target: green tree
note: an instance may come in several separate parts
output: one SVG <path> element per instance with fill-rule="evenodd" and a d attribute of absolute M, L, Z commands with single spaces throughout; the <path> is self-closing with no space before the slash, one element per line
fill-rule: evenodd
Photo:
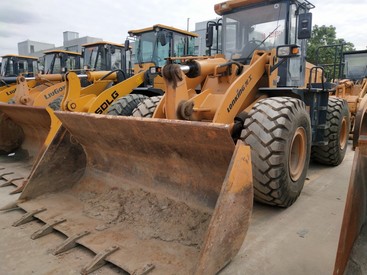
<path fill-rule="evenodd" d="M 339 76 L 340 64 L 342 60 L 342 52 L 355 50 L 354 46 L 351 42 L 347 42 L 342 38 L 336 38 L 336 29 L 333 25 L 327 26 L 323 25 L 321 26 L 315 25 L 312 31 L 312 35 L 308 42 L 306 58 L 308 62 L 317 65 L 323 65 L 325 71 L 326 77 L 330 80 Z"/>

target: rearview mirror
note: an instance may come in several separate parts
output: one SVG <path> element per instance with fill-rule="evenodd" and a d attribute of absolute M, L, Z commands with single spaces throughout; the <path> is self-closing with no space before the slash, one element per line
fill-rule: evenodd
<path fill-rule="evenodd" d="M 298 39 L 307 39 L 311 38 L 312 28 L 312 13 L 304 13 L 299 15 L 298 30 Z"/>
<path fill-rule="evenodd" d="M 127 39 L 126 38 L 124 45 L 124 46 L 125 51 L 128 51 L 130 46 L 129 44 L 130 44 L 129 40 Z"/>
<path fill-rule="evenodd" d="M 214 26 L 210 24 L 207 25 L 206 34 L 206 47 L 211 48 L 213 44 L 213 40 Z"/>
<path fill-rule="evenodd" d="M 158 35 L 158 40 L 162 46 L 165 46 L 167 43 L 166 35 L 164 31 L 160 30 L 157 35 Z"/>

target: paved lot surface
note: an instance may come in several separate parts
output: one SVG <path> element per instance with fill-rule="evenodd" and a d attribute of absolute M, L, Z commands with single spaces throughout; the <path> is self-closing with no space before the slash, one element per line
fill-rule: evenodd
<path fill-rule="evenodd" d="M 308 175 L 308 179 L 301 195 L 297 202 L 288 209 L 278 209 L 261 205 L 255 204 L 251 225 L 245 241 L 239 253 L 229 265 L 222 271 L 220 275 L 239 274 L 270 274 L 274 275 L 295 274 L 299 275 L 318 274 L 332 274 L 343 213 L 346 195 L 354 152 L 349 149 L 344 161 L 340 166 L 331 168 L 315 164 L 311 164 Z M 30 240 L 31 234 L 41 227 L 42 223 L 34 221 L 18 227 L 12 227 L 12 223 L 22 217 L 23 211 L 17 210 L 0 213 L 0 274 L 16 275 L 29 274 L 80 274 L 80 269 L 92 260 L 93 254 L 84 249 L 76 248 L 58 256 L 52 255 L 53 248 L 65 238 L 60 234 L 50 234 L 36 240 Z M 17 195 L 9 195 L 13 187 L 0 188 L 0 204 L 3 205 L 16 199 Z M 91 274 L 117 274 L 122 273 L 111 265 L 107 265 Z"/>

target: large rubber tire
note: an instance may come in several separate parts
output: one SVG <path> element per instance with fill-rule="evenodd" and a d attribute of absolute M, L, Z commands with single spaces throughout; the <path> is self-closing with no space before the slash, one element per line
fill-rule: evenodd
<path fill-rule="evenodd" d="M 327 117 L 327 126 L 325 132 L 325 138 L 328 142 L 328 145 L 318 146 L 313 146 L 311 153 L 311 159 L 319 163 L 329 165 L 336 166 L 340 164 L 343 160 L 345 156 L 347 148 L 349 134 L 350 128 L 350 116 L 347 102 L 342 99 L 333 97 L 329 97 Z"/>
<path fill-rule="evenodd" d="M 261 100 L 255 104 L 244 124 L 244 128 L 241 134 L 241 139 L 251 147 L 252 168 L 255 200 L 266 204 L 284 207 L 288 207 L 294 203 L 299 196 L 303 188 L 308 168 L 310 158 L 311 142 L 311 127 L 309 115 L 305 108 L 305 104 L 300 100 L 294 98 L 284 97 L 274 97 Z"/>
<path fill-rule="evenodd" d="M 138 117 L 148 117 L 146 118 L 152 117 L 153 114 L 156 108 L 162 97 L 163 96 L 155 96 L 146 99 L 138 105 L 134 111 L 133 112 L 133 116 Z"/>
<path fill-rule="evenodd" d="M 108 108 L 107 113 L 109 115 L 126 116 L 130 116 L 133 114 L 133 110 L 137 107 L 139 103 L 148 98 L 147 96 L 139 94 L 130 94 L 128 95 L 120 98 L 111 104 L 112 105 Z"/>

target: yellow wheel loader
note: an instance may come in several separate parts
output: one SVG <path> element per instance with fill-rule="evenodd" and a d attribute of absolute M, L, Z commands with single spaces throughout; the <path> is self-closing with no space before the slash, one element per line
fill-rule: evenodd
<path fill-rule="evenodd" d="M 209 58 L 186 57 L 181 64 L 168 64 L 163 69 L 165 94 L 156 108 L 152 118 L 141 118 L 55 111 L 55 115 L 61 120 L 62 126 L 33 170 L 29 181 L 16 204 L 27 212 L 15 225 L 38 219 L 46 224 L 31 236 L 37 238 L 56 230 L 68 237 L 55 250 L 55 254 L 64 252 L 78 245 L 93 251 L 96 256 L 82 268 L 82 274 L 88 274 L 106 263 L 112 263 L 130 274 L 215 274 L 231 261 L 242 245 L 249 225 L 254 195 L 257 200 L 282 207 L 289 207 L 300 195 L 306 175 L 312 147 L 329 148 L 341 155 L 346 145 L 335 138 L 341 136 L 342 122 L 349 113 L 342 99 L 329 108 L 328 91 L 305 81 L 305 39 L 311 36 L 311 15 L 308 11 L 315 6 L 307 1 L 291 1 L 235 0 L 215 5 L 216 12 L 223 16 L 222 41 L 223 55 Z M 326 131 L 331 122 L 327 120 L 338 121 L 338 126 Z"/>
<path fill-rule="evenodd" d="M 15 88 L 16 78 L 19 75 L 23 75 L 24 77 L 31 78 L 35 76 L 38 72 L 38 65 L 37 67 L 38 58 L 34 57 L 18 55 L 6 55 L 2 57 L 0 76 L 0 102 L 7 102 L 9 97 L 10 99 L 15 92 Z M 37 83 L 34 81 L 30 81 L 28 84 L 30 88 L 34 87 Z"/>
<path fill-rule="evenodd" d="M 159 24 L 157 24 L 151 27 L 137 30 L 129 31 L 130 38 L 134 40 L 134 56 L 135 56 L 133 68 L 128 69 L 128 72 L 123 81 L 120 81 L 99 93 L 86 93 L 82 91 L 81 86 L 76 74 L 71 73 L 66 76 L 67 85 L 66 94 L 61 104 L 62 110 L 76 112 L 87 112 L 101 114 L 107 113 L 113 115 L 130 115 L 134 109 L 142 100 L 151 96 L 163 95 L 163 91 L 162 78 L 156 74 L 150 73 L 150 70 L 163 65 L 167 57 L 177 57 L 190 55 L 194 53 L 194 40 L 197 36 L 197 34 Z M 115 71 L 107 72 L 93 72 L 88 72 L 88 79 L 92 79 L 95 81 L 90 86 L 100 85 L 100 83 L 109 79 L 116 79 L 117 75 Z M 90 47 L 89 49 L 84 51 L 85 60 L 88 62 L 87 68 L 93 68 L 99 62 L 94 60 L 97 55 L 97 50 Z M 130 49 L 130 40 L 125 41 L 125 51 Z"/>
<path fill-rule="evenodd" d="M 330 92 L 332 96 L 343 99 L 347 101 L 350 113 L 350 125 L 351 123 L 349 138 L 353 140 L 353 149 L 357 146 L 362 119 L 361 121 L 362 114 L 367 110 L 367 80 L 366 76 L 367 60 L 367 55 L 366 51 L 360 51 L 344 52 L 344 44 L 337 44 L 333 45 L 320 46 L 317 50 L 316 58 L 319 65 L 324 67 L 328 70 L 330 79 L 335 82 L 335 87 Z M 334 63 L 320 64 L 327 61 L 324 60 L 328 53 L 328 56 L 333 55 Z"/>
<path fill-rule="evenodd" d="M 355 152 L 350 180 L 349 184 L 341 230 L 333 275 L 346 274 L 367 274 L 367 185 L 367 113 L 365 109 L 360 115 L 360 129 L 358 143 Z"/>
<path fill-rule="evenodd" d="M 131 39 L 134 43 L 133 66 L 129 71 L 139 80 L 129 81 L 135 83 L 122 91 L 118 92 L 119 96 L 113 100 L 113 96 L 110 91 L 100 96 L 102 100 L 98 100 L 100 103 L 105 102 L 104 106 L 108 106 L 107 110 L 101 106 L 96 105 L 98 112 L 102 109 L 104 113 L 111 115 L 131 115 L 136 106 L 143 100 L 150 97 L 159 96 L 163 95 L 164 85 L 162 77 L 155 73 L 150 72 L 163 66 L 166 62 L 166 58 L 173 57 L 180 57 L 193 55 L 195 50 L 195 40 L 198 36 L 197 34 L 168 26 L 160 24 L 156 24 L 151 27 L 135 30 L 128 31 L 130 37 L 126 40 L 125 45 L 129 45 Z M 107 98 L 105 94 L 111 95 Z M 89 111 L 94 112 L 95 108 Z M 107 103 L 112 104 L 109 107 Z M 104 101 L 103 98 L 109 99 Z"/>

